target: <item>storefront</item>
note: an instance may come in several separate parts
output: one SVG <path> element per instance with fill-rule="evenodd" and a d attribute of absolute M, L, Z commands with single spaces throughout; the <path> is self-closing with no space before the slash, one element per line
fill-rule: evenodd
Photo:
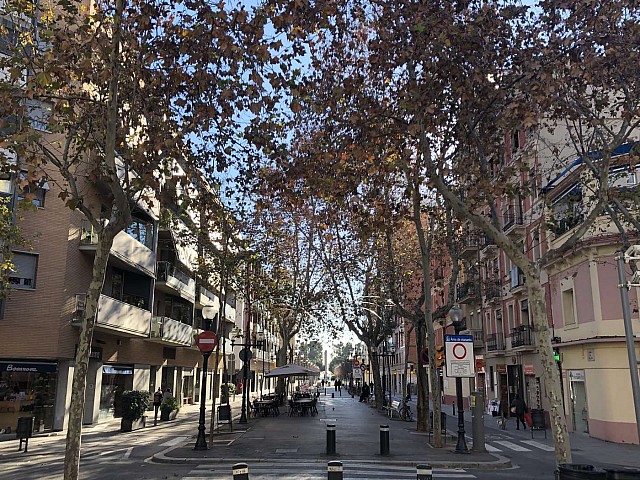
<path fill-rule="evenodd" d="M 129 390 L 133 390 L 134 367 L 130 365 L 113 365 L 105 364 L 103 367 L 101 391 L 100 394 L 100 400 L 99 419 L 117 417 L 121 417 L 121 397 L 123 392 Z"/>
<path fill-rule="evenodd" d="M 183 404 L 194 404 L 194 369 L 192 368 L 184 367 L 182 370 L 182 398 Z"/>
<path fill-rule="evenodd" d="M 35 431 L 53 430 L 54 407 L 58 370 L 57 362 L 53 361 L 48 362 L 23 360 L 17 361 L 9 361 L 1 360 L 0 365 L 0 428 L 8 432 L 14 432 L 19 418 L 23 416 L 35 416 Z"/>

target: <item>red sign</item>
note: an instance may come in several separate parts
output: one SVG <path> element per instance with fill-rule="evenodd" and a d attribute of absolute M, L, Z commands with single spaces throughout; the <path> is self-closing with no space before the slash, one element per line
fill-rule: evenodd
<path fill-rule="evenodd" d="M 485 367 L 485 363 L 484 359 L 480 359 L 476 358 L 475 361 L 475 366 L 476 370 L 480 370 L 484 368 Z"/>
<path fill-rule="evenodd" d="M 356 367 L 358 367 L 360 364 L 359 360 L 354 360 L 353 362 L 353 366 Z"/>
<path fill-rule="evenodd" d="M 197 346 L 202 353 L 209 353 L 214 350 L 218 343 L 217 337 L 215 333 L 211 331 L 204 331 L 197 335 L 195 341 Z"/>
<path fill-rule="evenodd" d="M 524 375 L 528 375 L 533 376 L 535 375 L 535 370 L 533 365 L 524 365 Z"/>

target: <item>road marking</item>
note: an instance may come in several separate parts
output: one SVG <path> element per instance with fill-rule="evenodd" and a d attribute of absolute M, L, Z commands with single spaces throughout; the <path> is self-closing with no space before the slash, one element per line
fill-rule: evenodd
<path fill-rule="evenodd" d="M 489 444 L 485 444 L 485 447 L 488 452 L 501 452 L 502 450 L 495 447 Z"/>
<path fill-rule="evenodd" d="M 122 458 L 124 459 L 128 459 L 130 456 L 134 447 L 129 447 L 124 454 Z"/>
<path fill-rule="evenodd" d="M 180 436 L 173 439 L 163 443 L 158 446 L 164 447 L 167 447 L 174 446 L 183 442 L 190 438 L 189 436 Z"/>
<path fill-rule="evenodd" d="M 550 452 L 555 451 L 555 447 L 541 443 L 534 440 L 523 440 L 522 443 L 538 448 L 545 451 L 549 451 Z"/>
<path fill-rule="evenodd" d="M 531 451 L 530 449 L 523 447 L 511 442 L 507 441 L 496 441 L 493 443 L 496 443 L 506 448 L 510 449 L 514 451 L 518 451 L 522 452 L 527 451 Z"/>

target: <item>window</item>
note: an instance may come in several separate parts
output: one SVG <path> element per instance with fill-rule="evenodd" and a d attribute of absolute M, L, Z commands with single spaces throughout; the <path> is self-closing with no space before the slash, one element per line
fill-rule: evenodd
<path fill-rule="evenodd" d="M 37 267 L 38 259 L 38 254 L 33 254 L 21 252 L 13 252 L 13 256 L 12 261 L 14 265 L 13 274 L 9 276 L 9 282 L 13 288 L 35 289 Z"/>
<path fill-rule="evenodd" d="M 46 191 L 49 187 L 43 188 L 31 188 L 27 186 L 21 189 L 21 192 L 17 196 L 18 201 L 22 201 L 26 199 L 31 201 L 36 207 L 44 207 Z"/>
<path fill-rule="evenodd" d="M 540 229 L 536 228 L 533 233 L 533 257 L 534 261 L 540 259 L 541 257 L 541 252 L 540 233 Z"/>
<path fill-rule="evenodd" d="M 501 334 L 502 334 L 503 330 L 502 318 L 502 314 L 501 310 L 497 310 L 496 313 L 496 333 Z"/>
<path fill-rule="evenodd" d="M 129 226 L 125 229 L 126 233 L 150 249 L 153 249 L 154 238 L 153 233 L 153 224 L 137 217 L 133 217 L 132 222 Z"/>
<path fill-rule="evenodd" d="M 574 290 L 571 288 L 566 290 L 562 291 L 562 301 L 564 321 L 564 325 L 574 325 L 576 322 L 574 303 Z"/>
<path fill-rule="evenodd" d="M 511 152 L 514 153 L 520 148 L 519 137 L 519 132 L 518 130 L 514 130 L 511 134 L 511 140 L 510 138 L 511 144 Z"/>
<path fill-rule="evenodd" d="M 627 179 L 626 181 L 627 185 L 636 185 L 637 183 L 637 175 L 635 170 L 633 170 L 628 173 Z"/>
<path fill-rule="evenodd" d="M 25 105 L 28 119 L 32 128 L 44 131 L 48 131 L 48 126 L 52 111 L 52 106 L 46 103 L 35 100 L 28 100 Z"/>
<path fill-rule="evenodd" d="M 529 318 L 528 300 L 522 300 L 520 303 L 520 323 L 523 325 L 530 325 Z"/>
<path fill-rule="evenodd" d="M 19 28 L 15 23 L 8 19 L 2 18 L 0 21 L 0 52 L 7 55 L 11 55 L 12 51 L 18 43 L 19 33 Z"/>
<path fill-rule="evenodd" d="M 493 331 L 493 329 L 491 323 L 491 316 L 490 312 L 487 312 L 485 317 L 486 321 L 486 325 L 485 330 L 487 334 L 491 334 Z"/>
<path fill-rule="evenodd" d="M 509 329 L 511 330 L 515 328 L 514 306 L 515 305 L 512 304 L 508 305 L 508 315 Z"/>
<path fill-rule="evenodd" d="M 495 367 L 491 366 L 489 368 L 489 382 L 490 390 L 493 392 L 495 389 L 494 376 L 494 368 Z"/>

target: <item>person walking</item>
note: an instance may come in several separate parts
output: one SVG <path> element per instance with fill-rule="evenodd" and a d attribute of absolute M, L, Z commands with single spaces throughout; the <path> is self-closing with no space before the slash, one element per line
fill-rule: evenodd
<path fill-rule="evenodd" d="M 526 429 L 526 424 L 524 419 L 524 415 L 527 410 L 526 404 L 519 394 L 516 394 L 515 397 L 511 403 L 510 408 L 511 406 L 511 413 L 515 414 L 516 418 L 516 423 L 517 429 L 518 431 L 521 422 L 525 431 Z"/>

